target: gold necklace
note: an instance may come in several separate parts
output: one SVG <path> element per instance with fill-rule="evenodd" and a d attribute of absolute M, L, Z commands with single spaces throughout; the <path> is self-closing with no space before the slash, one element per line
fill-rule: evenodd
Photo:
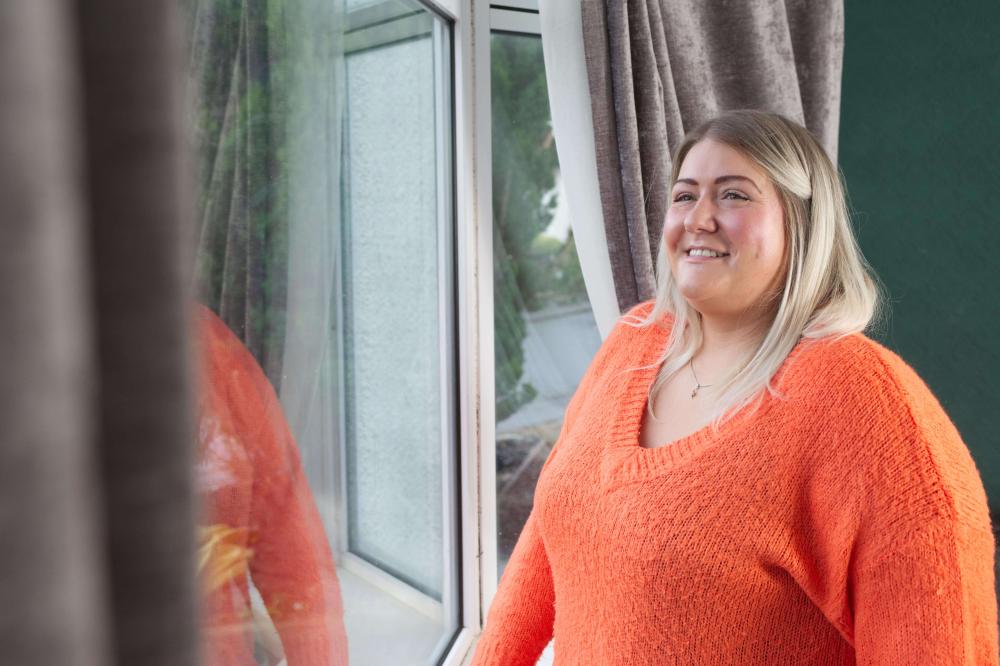
<path fill-rule="evenodd" d="M 691 398 L 694 399 L 697 395 L 698 391 L 702 388 L 710 387 L 712 385 L 702 385 L 698 379 L 693 365 L 693 357 L 689 362 L 692 374 L 694 377 L 697 385 L 694 389 L 691 394 Z"/>

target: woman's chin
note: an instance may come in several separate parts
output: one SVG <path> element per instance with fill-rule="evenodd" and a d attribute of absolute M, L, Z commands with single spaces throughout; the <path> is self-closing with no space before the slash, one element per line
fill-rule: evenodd
<path fill-rule="evenodd" d="M 714 285 L 679 283 L 678 288 L 679 292 L 689 304 L 695 307 L 699 304 L 708 303 L 720 294 L 720 290 Z"/>

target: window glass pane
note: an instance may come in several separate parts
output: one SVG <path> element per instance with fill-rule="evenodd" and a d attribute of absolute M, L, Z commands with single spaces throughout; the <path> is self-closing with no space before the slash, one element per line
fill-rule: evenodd
<path fill-rule="evenodd" d="M 491 39 L 495 322 L 498 567 L 501 573 L 530 511 L 535 483 L 560 429 L 565 408 L 601 341 L 587 298 L 563 197 L 551 124 L 541 44 L 539 36 L 494 32 Z"/>
<path fill-rule="evenodd" d="M 438 662 L 459 628 L 455 408 L 453 268 L 450 25 L 414 0 L 351 2 L 344 0 L 184 0 L 188 15 L 190 129 L 199 173 L 196 272 L 202 387 L 199 405 L 198 476 L 202 499 L 200 558 L 206 664 L 429 664 Z"/>
<path fill-rule="evenodd" d="M 348 160 L 351 182 L 346 208 L 348 269 L 345 284 L 348 419 L 347 462 L 350 549 L 394 572 L 437 599 L 441 596 L 442 517 L 441 512 L 441 404 L 439 366 L 441 358 L 438 311 L 438 214 L 435 190 L 434 80 L 432 42 L 428 36 L 348 56 Z"/>

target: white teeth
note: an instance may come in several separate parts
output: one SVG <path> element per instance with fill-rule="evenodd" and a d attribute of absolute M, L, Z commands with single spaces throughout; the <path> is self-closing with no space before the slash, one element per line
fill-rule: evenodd
<path fill-rule="evenodd" d="M 704 249 L 692 249 L 687 253 L 691 256 L 719 257 L 723 256 L 724 254 L 716 252 L 712 250 Z"/>

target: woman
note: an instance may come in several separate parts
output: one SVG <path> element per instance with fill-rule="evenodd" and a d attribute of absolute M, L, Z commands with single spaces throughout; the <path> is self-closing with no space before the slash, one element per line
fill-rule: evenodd
<path fill-rule="evenodd" d="M 906 362 L 862 333 L 878 314 L 878 289 L 853 237 L 839 175 L 811 133 L 779 115 L 737 110 L 708 121 L 687 136 L 674 157 L 670 204 L 658 253 L 656 298 L 633 307 L 606 338 L 566 410 L 563 428 L 537 484 L 534 505 L 500 583 L 472 664 L 532 664 L 552 636 L 556 664 L 998 664 L 997 609 L 994 591 L 994 544 L 983 483 L 965 444 L 933 395 Z"/>

